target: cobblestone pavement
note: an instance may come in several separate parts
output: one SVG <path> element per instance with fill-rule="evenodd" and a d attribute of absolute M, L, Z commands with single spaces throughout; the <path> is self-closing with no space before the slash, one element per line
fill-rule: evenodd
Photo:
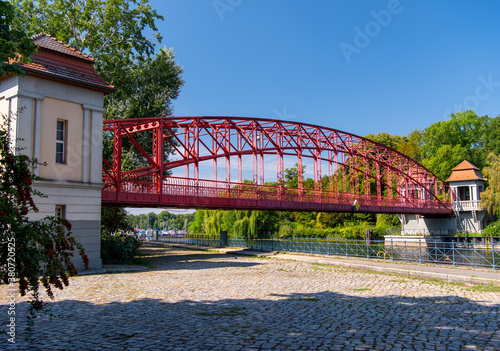
<path fill-rule="evenodd" d="M 303 350 L 454 350 L 467 349 L 500 350 L 500 293 L 478 290 L 470 286 L 349 270 L 299 262 L 246 257 L 149 245 L 142 250 L 150 256 L 155 268 L 146 271 L 82 276 L 71 279 L 69 288 L 56 293 L 56 299 L 49 302 L 53 317 L 43 316 L 38 318 L 34 327 L 32 344 L 24 341 L 22 321 L 17 320 L 17 343 L 5 348 L 21 350 Z M 16 306 L 17 318 L 26 313 L 26 301 L 21 299 Z M 0 312 L 4 329 L 7 322 L 7 307 L 4 302 Z M 7 301 L 7 288 L 0 285 L 0 301 Z M 7 334 L 0 334 L 2 344 L 6 346 Z"/>

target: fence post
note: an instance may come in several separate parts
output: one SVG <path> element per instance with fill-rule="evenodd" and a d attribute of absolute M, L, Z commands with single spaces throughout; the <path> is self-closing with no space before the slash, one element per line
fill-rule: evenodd
<path fill-rule="evenodd" d="M 492 250 L 492 258 L 493 270 L 496 270 L 495 263 L 495 252 L 494 245 L 494 241 L 492 238 L 491 248 L 492 248 L 491 252 Z"/>
<path fill-rule="evenodd" d="M 422 260 L 421 245 L 421 239 L 419 239 L 419 263 L 422 264 Z"/>
<path fill-rule="evenodd" d="M 474 246 L 475 244 L 474 242 L 472 245 L 473 250 L 472 251 L 472 266 L 475 266 L 475 255 L 476 251 Z M 484 255 L 485 254 L 487 253 L 483 251 Z"/>
<path fill-rule="evenodd" d="M 453 263 L 453 267 L 456 267 L 455 256 L 455 248 L 454 241 L 452 241 L 452 255 Z"/>
<path fill-rule="evenodd" d="M 327 237 L 327 256 L 329 256 L 329 237 Z"/>
<path fill-rule="evenodd" d="M 368 245 L 370 245 L 368 240 L 366 240 L 366 246 L 365 244 L 366 249 L 367 259 L 371 258 L 370 257 L 369 252 L 370 246 Z"/>
<path fill-rule="evenodd" d="M 404 260 L 407 261 L 407 242 L 405 239 L 404 244 L 405 242 L 404 249 Z"/>
<path fill-rule="evenodd" d="M 313 254 L 313 240 L 312 236 L 310 240 L 311 246 L 311 254 Z"/>
<path fill-rule="evenodd" d="M 346 254 L 346 258 L 348 258 L 348 247 L 347 236 L 346 239 L 345 246 Z"/>
<path fill-rule="evenodd" d="M 393 240 L 391 237 L 391 261 L 394 261 L 393 248 Z"/>

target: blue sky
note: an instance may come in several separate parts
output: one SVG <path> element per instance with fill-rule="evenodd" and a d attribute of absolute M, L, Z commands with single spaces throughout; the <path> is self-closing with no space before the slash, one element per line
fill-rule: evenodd
<path fill-rule="evenodd" d="M 185 84 L 178 99 L 174 102 L 175 116 L 217 115 L 279 118 L 311 123 L 338 129 L 362 136 L 384 132 L 405 136 L 415 129 L 423 129 L 435 122 L 449 118 L 450 113 L 471 108 L 479 114 L 494 117 L 500 114 L 500 27 L 498 21 L 500 2 L 448 0 L 433 1 L 403 0 L 364 1 L 232 0 L 152 0 L 151 5 L 166 19 L 158 23 L 163 39 L 161 46 L 173 47 L 178 63 L 184 67 Z"/>
<path fill-rule="evenodd" d="M 500 2 L 486 1 L 422 1 L 414 0 L 354 1 L 242 0 L 154 0 L 150 3 L 166 19 L 158 24 L 163 38 L 162 46 L 173 47 L 178 63 L 184 67 L 185 84 L 178 100 L 174 102 L 175 116 L 216 115 L 280 118 L 306 122 L 338 129 L 360 135 L 384 132 L 402 135 L 444 119 L 453 111 L 471 108 L 481 115 L 496 116 L 500 114 L 500 28 L 497 24 L 500 11 Z"/>

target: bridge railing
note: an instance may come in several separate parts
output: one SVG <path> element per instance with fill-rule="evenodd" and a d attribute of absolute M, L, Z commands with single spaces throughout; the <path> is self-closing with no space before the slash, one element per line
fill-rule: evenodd
<path fill-rule="evenodd" d="M 331 204 L 350 205 L 356 200 L 363 206 L 410 207 L 422 209 L 447 209 L 440 201 L 425 199 L 414 199 L 366 194 L 356 194 L 310 189 L 300 189 L 266 185 L 260 185 L 232 182 L 195 179 L 175 177 L 165 177 L 161 185 L 161 194 L 169 196 L 182 197 L 213 198 L 218 198 L 248 200 L 258 200 Z M 157 182 L 151 181 L 151 176 L 146 180 L 139 179 L 131 180 L 124 180 L 121 184 L 121 192 L 141 194 L 160 194 Z M 116 192 L 113 183 L 109 182 L 104 191 Z"/>
<path fill-rule="evenodd" d="M 374 241 L 325 238 L 285 238 L 251 239 L 243 237 L 230 236 L 228 246 L 260 251 L 279 251 L 297 253 L 317 254 L 330 256 L 355 257 L 370 259 L 382 259 L 388 261 L 401 261 L 440 264 L 456 266 L 463 266 L 482 267 L 497 270 L 500 266 L 500 237 L 489 238 L 479 243 L 458 241 L 453 239 L 446 242 L 437 242 L 420 239 L 420 241 L 399 239 L 397 241 L 389 240 Z M 207 246 L 222 246 L 219 236 L 189 235 L 183 238 L 162 238 L 161 241 Z"/>

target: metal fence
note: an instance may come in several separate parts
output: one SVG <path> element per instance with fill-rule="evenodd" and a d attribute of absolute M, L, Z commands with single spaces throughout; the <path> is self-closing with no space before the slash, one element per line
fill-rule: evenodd
<path fill-rule="evenodd" d="M 285 238 L 251 239 L 229 236 L 228 247 L 237 247 L 260 251 L 277 251 L 297 253 L 317 254 L 348 257 L 375 258 L 391 261 L 399 261 L 446 264 L 457 266 L 465 266 L 484 267 L 496 270 L 500 265 L 500 238 L 487 238 L 479 242 L 458 242 L 451 240 L 447 242 L 437 242 L 424 239 L 410 239 L 403 238 L 396 240 L 375 241 L 320 238 Z M 190 237 L 161 238 L 160 241 L 219 247 L 221 243 L 219 236 L 188 236 Z"/>

